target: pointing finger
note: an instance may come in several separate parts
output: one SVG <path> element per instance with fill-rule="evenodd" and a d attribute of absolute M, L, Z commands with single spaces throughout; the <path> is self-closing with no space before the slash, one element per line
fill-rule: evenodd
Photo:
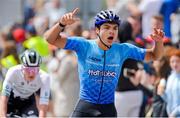
<path fill-rule="evenodd" d="M 75 8 L 72 12 L 73 15 L 77 14 L 79 12 L 79 8 Z"/>

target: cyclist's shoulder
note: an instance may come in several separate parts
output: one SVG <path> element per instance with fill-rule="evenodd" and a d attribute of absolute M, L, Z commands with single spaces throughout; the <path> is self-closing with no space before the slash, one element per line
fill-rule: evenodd
<path fill-rule="evenodd" d="M 16 66 L 11 66 L 13 67 L 9 68 L 7 72 L 10 73 L 16 73 L 20 71 L 21 71 L 22 65 L 14 65 Z"/>
<path fill-rule="evenodd" d="M 69 36 L 71 37 L 67 37 L 67 41 L 68 40 L 81 41 L 86 41 L 87 39 L 83 37 L 77 36 Z"/>
<path fill-rule="evenodd" d="M 135 45 L 128 43 L 119 43 L 115 42 L 114 44 L 113 42 L 113 47 L 118 48 L 123 48 L 134 47 Z"/>
<path fill-rule="evenodd" d="M 87 39 L 83 37 L 75 36 L 70 36 L 72 37 L 68 37 L 67 40 L 76 41 L 84 43 L 90 43 L 94 42 L 95 39 Z"/>

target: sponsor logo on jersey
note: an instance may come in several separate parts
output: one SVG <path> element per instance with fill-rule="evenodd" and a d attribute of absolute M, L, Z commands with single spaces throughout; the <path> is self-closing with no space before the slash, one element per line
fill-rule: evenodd
<path fill-rule="evenodd" d="M 2 90 L 2 93 L 7 96 L 9 96 L 11 91 L 11 88 L 8 84 L 7 86 L 6 84 L 5 89 Z"/>
<path fill-rule="evenodd" d="M 5 90 L 6 92 L 10 92 L 11 91 L 11 87 L 8 85 L 6 85 Z"/>
<path fill-rule="evenodd" d="M 37 87 L 37 85 L 35 84 L 30 84 L 31 87 Z"/>
<path fill-rule="evenodd" d="M 10 88 L 7 84 L 5 88 L 7 89 L 5 90 L 7 90 L 11 89 Z"/>
<path fill-rule="evenodd" d="M 94 76 L 100 76 L 111 77 L 115 77 L 116 75 L 116 73 L 112 71 L 107 71 L 93 70 L 89 70 L 88 73 L 89 75 Z"/>
<path fill-rule="evenodd" d="M 89 56 L 88 58 L 93 61 L 97 62 L 101 62 L 101 59 L 100 59 L 96 57 Z"/>

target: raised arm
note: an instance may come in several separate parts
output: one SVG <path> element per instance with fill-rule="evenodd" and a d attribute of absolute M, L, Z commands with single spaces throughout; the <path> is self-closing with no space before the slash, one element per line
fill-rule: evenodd
<path fill-rule="evenodd" d="M 70 25 L 77 21 L 78 20 L 80 20 L 74 16 L 78 13 L 79 9 L 77 8 L 75 9 L 71 12 L 65 14 L 60 18 L 59 22 L 55 24 L 55 25 L 45 32 L 44 37 L 48 42 L 49 43 L 56 46 L 60 48 L 64 48 L 64 47 L 66 43 L 66 38 L 68 37 L 60 35 L 60 32 L 62 32 L 66 25 Z"/>
<path fill-rule="evenodd" d="M 149 49 L 147 49 L 147 52 L 145 58 L 146 61 L 159 59 L 159 58 L 163 56 L 164 52 L 164 47 L 163 43 L 164 33 L 161 29 L 154 28 L 154 30 L 152 34 L 150 35 L 153 40 L 155 41 L 155 44 L 153 48 Z"/>

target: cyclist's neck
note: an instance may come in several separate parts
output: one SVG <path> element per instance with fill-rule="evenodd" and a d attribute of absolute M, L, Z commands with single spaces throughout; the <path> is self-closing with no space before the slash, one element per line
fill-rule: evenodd
<path fill-rule="evenodd" d="M 104 45 L 100 40 L 101 39 L 96 39 L 96 42 L 100 49 L 101 48 L 103 50 L 109 50 L 109 48 Z"/>

